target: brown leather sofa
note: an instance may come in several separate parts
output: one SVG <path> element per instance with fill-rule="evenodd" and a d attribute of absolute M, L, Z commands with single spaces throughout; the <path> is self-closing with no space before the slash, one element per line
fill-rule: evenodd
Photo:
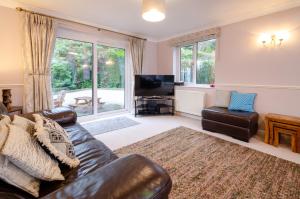
<path fill-rule="evenodd" d="M 81 162 L 79 167 L 71 170 L 64 165 L 60 165 L 62 172 L 65 177 L 66 181 L 46 182 L 41 183 L 40 198 L 51 199 L 83 199 L 87 198 L 96 199 L 167 199 L 172 186 L 171 178 L 164 169 L 150 160 L 140 155 L 134 154 L 120 158 L 115 154 L 105 145 L 101 142 L 97 140 L 88 132 L 76 122 L 77 118 L 76 113 L 66 108 L 57 108 L 50 111 L 43 111 L 42 114 L 56 121 L 66 129 L 74 145 L 75 153 Z M 0 198 L 17 199 L 32 198 L 32 196 L 0 180 Z M 33 119 L 31 114 L 26 114 L 25 117 Z"/>
<path fill-rule="evenodd" d="M 254 112 L 235 111 L 231 111 L 226 108 L 216 107 L 212 107 L 202 110 L 202 126 L 204 130 L 225 134 L 237 139 L 247 142 L 253 135 L 257 133 L 258 127 L 258 120 L 259 116 L 258 113 Z"/>

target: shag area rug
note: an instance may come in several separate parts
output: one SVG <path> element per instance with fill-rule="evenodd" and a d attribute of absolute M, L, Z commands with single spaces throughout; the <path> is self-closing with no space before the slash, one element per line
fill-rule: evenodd
<path fill-rule="evenodd" d="M 136 125 L 140 124 L 139 123 L 133 120 L 126 117 L 117 117 L 115 118 L 107 119 L 93 122 L 82 124 L 83 127 L 93 135 L 96 135 L 106 133 L 112 131 L 129 127 Z"/>
<path fill-rule="evenodd" d="M 247 198 L 260 199 L 269 199 L 284 198 L 289 199 L 300 198 L 300 165 L 236 144 L 184 127 L 180 127 L 114 151 L 120 156 L 130 153 L 139 153 L 151 159 L 159 164 L 167 170 L 171 177 L 173 182 L 173 187 L 171 192 L 170 199 L 211 199 L 222 198 L 231 199 L 238 198 L 243 199 Z"/>

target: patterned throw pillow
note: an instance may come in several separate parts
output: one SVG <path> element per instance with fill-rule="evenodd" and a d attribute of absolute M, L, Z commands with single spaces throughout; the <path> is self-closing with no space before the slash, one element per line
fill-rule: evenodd
<path fill-rule="evenodd" d="M 32 116 L 34 116 L 36 123 L 35 127 L 36 131 L 34 134 L 40 143 L 61 162 L 67 165 L 72 168 L 73 168 L 77 167 L 80 163 L 79 159 L 75 156 L 74 148 L 72 143 L 69 139 L 67 135 L 67 133 L 58 123 L 39 114 L 35 114 Z"/>
<path fill-rule="evenodd" d="M 9 160 L 15 165 L 32 176 L 42 180 L 48 181 L 61 180 L 65 180 L 61 173 L 60 169 L 56 160 L 51 159 L 51 158 L 31 135 L 23 129 L 15 125 L 9 125 L 9 133 L 6 141 L 2 149 L 2 154 L 8 157 Z"/>
<path fill-rule="evenodd" d="M 240 93 L 236 91 L 232 91 L 231 94 L 231 100 L 228 109 L 231 110 L 243 111 L 250 112 L 254 112 L 254 103 L 256 95 L 255 93 Z"/>
<path fill-rule="evenodd" d="M 40 180 L 39 182 L 39 180 L 31 176 L 22 170 L 20 169 L 10 162 L 6 156 L 0 154 L 0 179 L 4 180 L 4 181 L 29 193 L 36 197 L 40 196 L 39 195 Z M 10 118 L 7 116 L 0 115 L 0 152 L 6 140 L 8 135 L 9 130 L 7 125 L 11 124 Z"/>

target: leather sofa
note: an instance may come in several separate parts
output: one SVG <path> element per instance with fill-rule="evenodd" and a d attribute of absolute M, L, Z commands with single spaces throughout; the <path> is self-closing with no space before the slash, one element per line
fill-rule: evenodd
<path fill-rule="evenodd" d="M 216 107 L 205 108 L 207 109 L 202 110 L 202 126 L 204 130 L 225 134 L 242 141 L 249 142 L 249 140 L 253 135 L 257 133 L 258 127 L 258 120 L 259 116 L 258 113 L 254 112 L 235 111 L 231 111 L 226 108 Z"/>
<path fill-rule="evenodd" d="M 147 158 L 137 154 L 128 155 L 120 158 L 115 154 L 105 145 L 94 137 L 76 122 L 77 118 L 76 113 L 66 108 L 57 108 L 50 111 L 43 111 L 42 114 L 56 121 L 65 128 L 74 145 L 76 155 L 81 161 L 80 166 L 72 170 L 63 165 L 60 165 L 62 172 L 65 177 L 65 181 L 47 182 L 41 182 L 40 198 L 49 199 L 83 199 L 87 198 L 102 199 L 164 199 L 168 198 L 172 185 L 171 179 L 167 172 L 161 167 Z M 7 198 L 30 199 L 34 197 L 0 180 L 0 198 Z M 27 114 L 23 115 L 33 121 L 32 114 Z"/>

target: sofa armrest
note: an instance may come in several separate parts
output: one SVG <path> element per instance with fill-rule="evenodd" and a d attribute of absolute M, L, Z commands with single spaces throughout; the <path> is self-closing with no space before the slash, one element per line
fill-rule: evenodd
<path fill-rule="evenodd" d="M 77 116 L 76 112 L 71 109 L 67 107 L 60 107 L 49 110 L 44 110 L 44 111 L 21 114 L 20 116 L 24 117 L 32 121 L 34 121 L 33 114 L 38 113 L 40 113 L 46 117 L 47 117 L 55 121 L 61 125 L 63 126 L 75 124 L 77 120 Z M 9 116 L 11 117 L 12 120 L 13 118 L 13 116 Z"/>
<path fill-rule="evenodd" d="M 64 126 L 64 125 L 75 124 L 77 120 L 77 116 L 76 112 L 71 109 L 67 107 L 59 107 L 57 108 L 53 108 L 55 109 L 41 111 L 41 112 L 44 116 L 49 118 Z"/>
<path fill-rule="evenodd" d="M 90 198 L 113 199 L 124 199 L 128 198 L 135 199 L 149 199 L 168 198 L 172 185 L 171 179 L 165 170 L 155 163 L 144 157 L 143 156 L 134 154 L 135 155 L 129 155 L 118 159 L 93 172 L 58 190 L 44 197 L 45 199 L 64 198 Z"/>

